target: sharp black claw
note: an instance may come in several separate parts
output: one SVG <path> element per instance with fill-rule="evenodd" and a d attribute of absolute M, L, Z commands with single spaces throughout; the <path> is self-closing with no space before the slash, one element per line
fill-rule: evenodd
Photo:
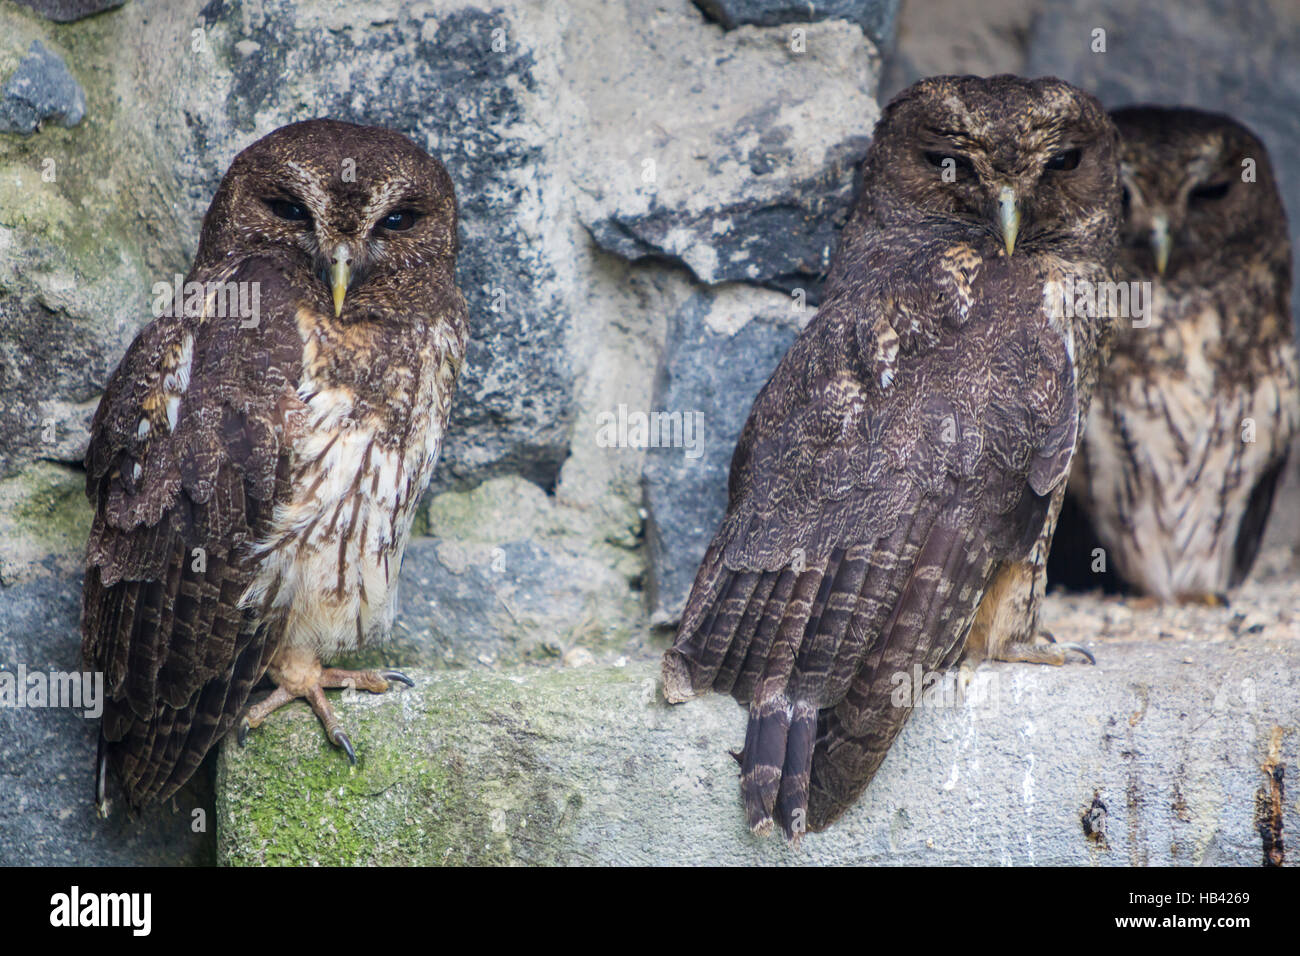
<path fill-rule="evenodd" d="M 241 747 L 245 746 L 250 728 L 250 722 L 245 717 L 238 726 L 236 736 L 238 745 Z"/>
<path fill-rule="evenodd" d="M 351 764 L 355 766 L 357 762 L 356 754 L 353 746 L 349 738 L 345 732 L 339 730 L 334 733 L 334 743 L 345 751 Z"/>
<path fill-rule="evenodd" d="M 1058 645 L 1065 650 L 1072 650 L 1080 654 L 1086 658 L 1090 664 L 1096 666 L 1096 660 L 1094 655 L 1086 648 L 1081 645 L 1074 643 L 1066 643 Z"/>
<path fill-rule="evenodd" d="M 399 671 L 393 670 L 380 671 L 380 676 L 389 681 L 395 681 L 404 684 L 409 687 L 414 687 L 415 683 L 412 679 Z"/>

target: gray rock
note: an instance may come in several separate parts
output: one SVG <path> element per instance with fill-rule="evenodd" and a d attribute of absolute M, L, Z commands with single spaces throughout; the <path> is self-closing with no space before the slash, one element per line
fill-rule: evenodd
<path fill-rule="evenodd" d="M 86 110 L 85 93 L 62 59 L 37 40 L 33 40 L 27 54 L 0 91 L 0 132 L 32 134 L 46 121 L 53 121 L 70 128 L 81 122 Z"/>
<path fill-rule="evenodd" d="M 884 104 L 903 89 L 924 77 L 945 74 L 970 74 L 986 76 L 1001 73 L 1025 74 L 1026 43 L 1036 11 L 1043 0 L 983 0 L 974 16 L 968 0 L 906 0 L 899 13 L 894 42 L 885 53 L 885 67 L 881 78 L 880 101 Z"/>
<path fill-rule="evenodd" d="M 84 473 L 41 461 L 0 482 L 0 651 L 0 865 L 120 865 L 203 864 L 212 862 L 214 843 L 213 794 L 208 764 L 169 804 L 133 815 L 120 807 L 106 822 L 97 818 L 92 797 L 98 721 L 87 717 L 84 699 L 82 707 L 18 707 L 14 686 L 21 666 L 27 675 L 81 672 L 80 629 L 81 559 L 90 522 L 90 509 L 84 495 Z"/>
<path fill-rule="evenodd" d="M 658 15 L 608 42 L 624 52 L 615 62 L 603 57 L 591 65 L 594 102 L 617 101 L 607 111 L 609 134 L 586 148 L 576 163 L 579 215 L 598 246 L 629 259 L 650 258 L 683 264 L 702 282 L 740 281 L 812 288 L 828 266 L 836 235 L 851 202 L 856 167 L 865 152 L 878 111 L 872 98 L 877 68 L 857 26 L 839 20 L 812 24 L 798 45 L 783 30 L 744 27 L 723 35 L 691 27 L 689 18 L 676 11 L 672 17 Z"/>
<path fill-rule="evenodd" d="M 468 493 L 447 492 L 434 498 L 430 505 L 429 536 L 411 541 L 404 557 L 399 590 L 398 624 L 394 644 L 376 651 L 386 663 L 439 667 L 504 666 L 540 659 L 560 659 L 575 647 L 614 653 L 625 649 L 643 620 L 640 602 L 630 583 L 640 574 L 631 507 L 624 512 L 622 529 L 612 521 L 601 526 L 586 512 L 567 508 L 524 479 L 514 477 L 489 480 Z"/>
<path fill-rule="evenodd" d="M 992 865 L 1260 865 L 1264 855 L 1262 824 L 1292 832 L 1300 820 L 1294 801 L 1281 801 L 1276 813 L 1261 811 L 1276 784 L 1261 768 L 1294 766 L 1300 751 L 1292 726 L 1300 693 L 1300 643 L 1295 637 L 1220 645 L 1154 638 L 1108 642 L 1097 646 L 1101 666 L 992 665 L 981 669 L 966 700 L 929 698 L 914 713 L 864 797 L 824 834 L 807 834 L 798 849 L 748 833 L 741 814 L 735 763 L 728 753 L 742 742 L 746 712 L 728 697 L 713 694 L 674 708 L 663 704 L 654 661 L 572 670 L 541 668 L 505 676 L 462 671 L 418 674 L 416 688 L 378 696 L 358 694 L 340 705 L 362 759 L 355 771 L 327 741 L 306 705 L 275 715 L 242 751 L 226 742 L 219 767 L 219 861 L 228 864 L 569 864 L 760 865 L 817 864 Z"/>
<path fill-rule="evenodd" d="M 669 335 L 653 410 L 680 414 L 700 422 L 703 433 L 698 449 L 666 446 L 649 449 L 644 474 L 651 619 L 658 624 L 677 620 L 681 613 L 700 562 L 725 512 L 731 456 L 754 399 L 796 336 L 794 300 L 775 295 L 745 308 L 761 310 L 762 315 L 730 333 L 714 315 L 725 310 L 724 294 L 703 292 L 690 299 L 670 320 Z"/>
<path fill-rule="evenodd" d="M 129 246 L 119 245 L 113 217 L 104 216 L 97 230 L 90 222 L 98 206 L 81 207 L 67 201 L 56 184 L 42 183 L 39 170 L 24 163 L 8 167 L 14 185 L 0 184 L 0 203 L 17 217 L 41 223 L 38 229 L 0 227 L 0 475 L 11 474 L 36 458 L 79 464 L 88 441 L 90 421 L 111 369 L 131 339 L 136 321 L 135 305 L 145 310 L 148 283 Z M 51 241 L 53 233 L 81 242 L 96 234 L 102 245 L 86 256 Z"/>
<path fill-rule="evenodd" d="M 793 0 L 694 0 L 695 4 L 710 18 L 729 30 L 744 24 L 767 26 L 832 19 L 844 19 L 857 23 L 877 47 L 887 47 L 893 39 L 900 4 L 900 0 L 820 0 L 816 2 Z"/>
<path fill-rule="evenodd" d="M 108 820 L 99 820 L 92 800 L 98 721 L 85 717 L 85 708 L 0 706 L 0 866 L 33 865 L 91 866 L 203 865 L 212 863 L 215 841 L 212 782 L 207 763 L 171 803 L 134 815 L 119 806 Z M 80 573 L 68 573 L 51 561 L 46 574 L 0 591 L 0 671 L 16 679 L 20 664 L 27 675 L 80 672 Z"/>
<path fill-rule="evenodd" d="M 28 8 L 46 18 L 58 22 L 71 22 L 122 6 L 126 0 L 14 0 L 20 5 Z"/>

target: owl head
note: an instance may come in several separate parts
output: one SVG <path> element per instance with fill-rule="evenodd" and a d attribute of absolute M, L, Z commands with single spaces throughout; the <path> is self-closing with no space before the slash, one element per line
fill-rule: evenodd
<path fill-rule="evenodd" d="M 1122 137 L 1123 220 L 1120 264 L 1128 273 L 1203 284 L 1237 273 L 1244 264 L 1259 258 L 1287 258 L 1289 250 L 1285 216 L 1266 149 L 1248 129 L 1226 116 L 1191 109 L 1135 106 L 1111 113 Z"/>
<path fill-rule="evenodd" d="M 433 270 L 450 280 L 458 248 L 456 203 L 451 179 L 442 165 L 408 138 L 393 131 L 327 119 L 314 119 L 281 127 L 248 147 L 233 160 L 205 217 L 195 272 L 221 266 L 204 258 L 221 249 L 226 256 L 266 256 L 306 265 L 321 282 L 316 290 L 323 306 L 343 321 L 377 313 L 375 306 L 422 286 L 439 287 L 448 284 L 411 282 L 414 270 Z"/>
<path fill-rule="evenodd" d="M 1004 74 L 996 77 L 942 76 L 922 80 L 898 95 L 882 112 L 864 168 L 864 189 L 858 212 L 881 228 L 922 226 L 951 230 L 955 237 L 1003 249 L 1007 255 L 1038 251 L 1105 260 L 1117 237 L 1120 202 L 1117 131 L 1097 99 L 1057 78 L 1026 79 Z"/>

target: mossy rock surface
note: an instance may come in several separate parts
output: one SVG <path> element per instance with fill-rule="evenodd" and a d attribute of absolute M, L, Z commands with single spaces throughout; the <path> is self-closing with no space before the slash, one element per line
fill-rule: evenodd
<path fill-rule="evenodd" d="M 355 768 L 331 745 L 306 704 L 294 703 L 251 734 L 246 748 L 226 740 L 218 774 L 218 857 L 225 864 L 817 864 L 1260 865 L 1267 827 L 1300 828 L 1300 805 L 1276 796 L 1273 777 L 1260 768 L 1294 766 L 1300 758 L 1300 635 L 1278 619 L 1235 640 L 1164 639 L 1131 633 L 1092 640 L 1099 666 L 984 665 L 977 673 L 978 693 L 963 700 L 935 697 L 917 708 L 871 786 L 854 807 L 825 833 L 805 835 L 799 848 L 748 833 L 741 815 L 734 750 L 743 742 L 745 713 L 731 698 L 713 694 L 675 707 L 663 703 L 655 660 L 636 659 L 621 666 L 413 672 L 417 687 L 338 701 L 338 712 L 361 757 Z M 1066 615 L 1057 617 L 1066 633 L 1080 622 Z M 1083 602 L 1095 633 L 1096 602 Z M 1138 630 L 1159 620 L 1138 618 Z"/>

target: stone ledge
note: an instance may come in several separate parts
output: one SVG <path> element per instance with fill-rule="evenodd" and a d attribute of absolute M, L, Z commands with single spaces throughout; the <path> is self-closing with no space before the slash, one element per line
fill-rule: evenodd
<path fill-rule="evenodd" d="M 255 732 L 243 750 L 227 738 L 218 775 L 218 856 L 226 864 L 816 864 L 1259 865 L 1264 859 L 1260 825 L 1276 826 L 1268 766 L 1295 764 L 1300 755 L 1300 640 L 1249 634 L 1235 641 L 1118 640 L 1096 643 L 1100 666 L 985 665 L 976 684 L 988 691 L 983 702 L 918 708 L 864 798 L 829 831 L 806 836 L 798 849 L 749 834 L 740 815 L 736 766 L 728 753 L 742 742 L 745 714 L 730 698 L 712 695 L 673 708 L 662 702 L 653 660 L 566 670 L 420 672 L 415 689 L 339 701 L 339 711 L 363 758 L 355 770 L 328 744 L 307 706 L 297 703 Z M 1300 805 L 1283 794 L 1279 805 L 1284 835 L 1300 831 Z M 1097 838 L 1085 835 L 1084 816 L 1090 813 Z"/>

